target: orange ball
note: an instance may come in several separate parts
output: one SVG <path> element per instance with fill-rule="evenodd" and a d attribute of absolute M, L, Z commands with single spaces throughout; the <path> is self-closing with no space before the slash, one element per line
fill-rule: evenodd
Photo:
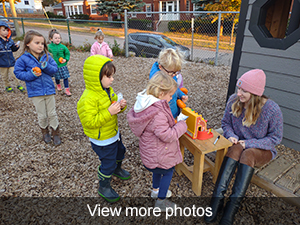
<path fill-rule="evenodd" d="M 39 67 L 35 67 L 31 69 L 34 71 L 32 72 L 37 73 L 41 73 L 41 69 Z"/>

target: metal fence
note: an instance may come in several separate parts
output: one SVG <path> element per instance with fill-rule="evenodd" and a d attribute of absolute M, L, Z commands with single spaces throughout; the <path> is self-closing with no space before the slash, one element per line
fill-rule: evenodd
<path fill-rule="evenodd" d="M 98 28 L 102 29 L 106 36 L 104 40 L 110 44 L 117 43 L 121 49 L 125 48 L 125 55 L 128 57 L 133 51 L 136 56 L 147 57 L 156 57 L 161 49 L 165 47 L 176 47 L 180 46 L 188 60 L 207 63 L 214 65 L 231 65 L 237 27 L 235 22 L 238 18 L 238 12 L 201 12 L 197 11 L 175 12 L 125 12 L 124 17 L 124 21 L 74 20 L 76 19 L 64 19 L 50 18 L 49 20 L 44 18 L 18 18 L 8 17 L 8 19 L 15 20 L 21 31 L 21 35 L 30 29 L 34 29 L 38 30 L 47 38 L 49 30 L 55 27 L 60 31 L 64 43 L 67 42 L 76 46 L 90 46 L 94 41 L 94 34 Z M 159 34 L 161 39 L 156 39 Z M 152 36 L 149 39 L 149 32 Z M 144 36 L 140 35 L 136 34 L 144 34 Z"/>
<path fill-rule="evenodd" d="M 170 12 L 125 12 L 125 43 L 126 57 L 132 52 L 136 55 L 144 57 L 156 57 L 161 49 L 167 47 L 177 47 L 181 49 L 188 60 L 209 63 L 215 65 L 231 65 L 232 58 L 235 41 L 237 26 L 236 22 L 238 18 L 239 12 L 192 11 Z M 187 53 L 187 48 L 189 48 L 189 56 Z"/>
<path fill-rule="evenodd" d="M 49 19 L 43 18 L 21 18 L 7 17 L 7 19 L 15 21 L 19 28 L 16 27 L 16 30 L 19 29 L 19 36 L 24 35 L 28 30 L 33 29 L 37 30 L 48 39 L 48 33 L 53 27 L 59 30 L 61 34 L 64 43 L 72 44 L 75 46 L 82 46 L 86 44 L 93 44 L 94 40 L 94 35 L 99 28 L 102 29 L 106 36 L 105 41 L 113 44 L 115 39 L 117 39 L 120 46 L 123 46 L 124 38 L 119 38 L 124 36 L 124 21 L 111 21 L 89 20 L 68 19 L 50 18 Z"/>

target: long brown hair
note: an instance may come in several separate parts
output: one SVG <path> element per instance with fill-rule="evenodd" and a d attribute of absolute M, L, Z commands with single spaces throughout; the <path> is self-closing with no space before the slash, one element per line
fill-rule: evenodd
<path fill-rule="evenodd" d="M 44 36 L 38 32 L 34 30 L 28 30 L 30 31 L 26 32 L 24 39 L 22 54 L 21 54 L 22 56 L 25 52 L 26 51 L 30 53 L 31 53 L 31 51 L 29 47 L 27 45 L 33 40 L 34 36 L 43 37 L 44 39 L 44 53 L 45 53 L 47 57 L 47 62 L 48 60 L 48 52 L 49 54 L 48 48 L 46 42 L 46 40 Z"/>
<path fill-rule="evenodd" d="M 253 94 L 252 93 L 245 111 L 245 115 L 242 122 L 244 126 L 249 127 L 256 124 L 257 120 L 259 118 L 263 105 L 264 107 L 265 102 L 268 98 L 264 95 L 262 96 L 258 96 Z M 239 117 L 241 114 L 245 105 L 245 103 L 240 102 L 240 101 L 237 95 L 236 98 L 234 102 L 231 107 L 232 113 L 235 117 Z"/>

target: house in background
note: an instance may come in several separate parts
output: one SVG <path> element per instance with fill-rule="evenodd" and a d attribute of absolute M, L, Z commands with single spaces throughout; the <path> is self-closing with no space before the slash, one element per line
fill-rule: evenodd
<path fill-rule="evenodd" d="M 63 15 L 62 3 L 58 3 L 60 4 L 57 4 L 51 7 L 52 9 L 54 14 L 58 15 L 62 15 L 63 17 L 64 13 Z"/>
<path fill-rule="evenodd" d="M 274 100 L 280 107 L 283 114 L 284 124 L 284 133 L 282 143 L 286 146 L 294 149 L 300 151 L 300 88 L 300 75 L 299 70 L 300 66 L 300 0 L 287 0 L 283 1 L 277 0 L 242 0 L 241 10 L 232 66 L 228 91 L 228 98 L 235 90 L 235 85 L 238 78 L 244 73 L 249 70 L 257 68 L 265 71 L 267 77 L 266 82 L 265 95 Z"/>
<path fill-rule="evenodd" d="M 62 0 L 61 5 L 62 3 L 62 10 L 64 16 L 69 17 L 76 14 L 89 14 L 91 19 L 104 20 L 108 20 L 107 15 L 98 15 L 96 10 L 97 6 L 97 2 L 94 0 Z M 142 11 L 147 12 L 165 12 L 188 11 L 194 11 L 194 4 L 191 3 L 191 0 L 184 0 L 180 1 L 178 0 L 174 1 L 162 0 L 144 0 L 145 5 Z M 132 14 L 131 18 L 146 19 L 150 19 L 157 22 L 160 21 L 180 20 L 181 15 L 174 13 L 169 14 L 148 14 L 144 15 L 136 14 Z M 183 19 L 187 19 L 186 17 Z"/>
<path fill-rule="evenodd" d="M 42 0 L 21 0 L 21 2 L 19 2 L 15 3 L 15 8 L 18 14 L 19 13 L 33 13 L 38 11 L 42 11 Z M 8 2 L 5 2 L 5 5 L 6 9 L 10 9 L 10 6 Z"/>
<path fill-rule="evenodd" d="M 97 2 L 94 0 L 62 0 L 61 5 L 61 10 L 57 9 L 58 10 L 54 10 L 57 15 L 57 12 L 62 11 L 62 13 L 65 17 L 69 17 L 78 14 L 85 14 L 90 15 L 90 19 L 99 20 L 108 20 L 108 17 L 105 15 L 98 15 L 96 9 L 97 5 L 96 7 Z"/>

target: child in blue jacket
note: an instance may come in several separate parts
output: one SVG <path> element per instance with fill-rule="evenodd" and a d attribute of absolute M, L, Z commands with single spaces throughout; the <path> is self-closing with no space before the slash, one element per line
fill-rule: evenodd
<path fill-rule="evenodd" d="M 19 49 L 19 45 L 15 44 L 13 40 L 11 38 L 11 31 L 9 27 L 4 21 L 0 21 L 0 74 L 2 77 L 7 92 L 13 92 L 13 89 L 9 81 L 9 73 L 13 74 L 13 76 L 12 76 L 15 80 L 17 84 L 17 88 L 22 92 L 26 91 L 25 90 L 20 84 L 18 78 L 17 80 L 13 73 L 13 69 L 15 64 L 15 59 L 13 55 L 13 52 L 17 51 Z"/>
<path fill-rule="evenodd" d="M 43 35 L 42 35 L 36 31 L 31 30 L 25 33 L 23 54 L 17 59 L 14 72 L 17 78 L 26 82 L 28 97 L 31 98 L 38 114 L 38 122 L 43 134 L 43 140 L 47 143 L 51 143 L 51 137 L 49 133 L 48 126 L 49 125 L 52 131 L 54 145 L 59 145 L 61 141 L 59 134 L 59 125 L 55 107 L 55 89 L 52 77 L 58 70 L 57 64 L 48 52 L 46 41 Z"/>
<path fill-rule="evenodd" d="M 169 104 L 173 117 L 176 118 L 180 113 L 180 109 L 177 104 L 177 100 L 179 99 L 183 101 L 184 103 L 188 100 L 188 96 L 183 93 L 178 87 L 182 86 L 182 82 L 178 83 L 177 77 L 180 73 L 182 65 L 183 57 L 179 51 L 178 49 L 166 48 L 168 49 L 164 49 L 159 53 L 158 62 L 155 62 L 152 67 L 149 75 L 149 79 L 151 79 L 158 71 L 162 71 L 166 74 L 172 76 L 175 81 L 176 81 L 178 85 L 177 89 L 173 95 L 171 101 L 170 99 Z"/>

